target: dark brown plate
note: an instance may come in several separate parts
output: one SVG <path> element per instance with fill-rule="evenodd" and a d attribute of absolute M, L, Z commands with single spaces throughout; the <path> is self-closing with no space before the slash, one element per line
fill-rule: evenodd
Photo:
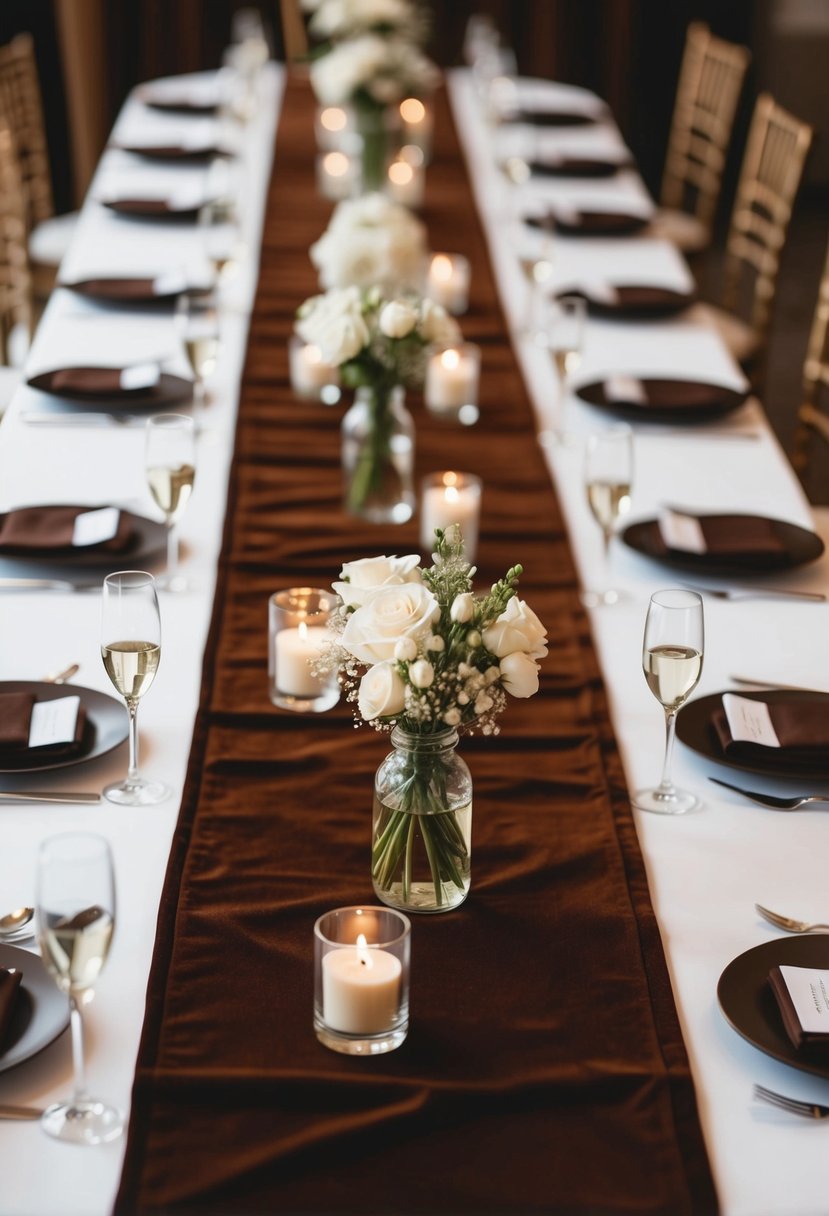
<path fill-rule="evenodd" d="M 117 553 L 94 547 L 85 549 L 80 547 L 70 552 L 65 550 L 55 551 L 0 547 L 0 560 L 38 566 L 37 572 L 26 570 L 26 576 L 33 577 L 41 573 L 48 578 L 58 567 L 64 570 L 77 567 L 111 569 L 126 559 L 133 563 L 161 552 L 166 547 L 167 531 L 164 524 L 120 508 L 123 517 L 129 521 L 134 537 L 133 545 Z M 83 504 L 58 504 L 63 507 Z M 0 522 L 5 517 L 0 514 Z M 92 511 L 96 507 L 87 507 Z"/>
<path fill-rule="evenodd" d="M 67 400 L 83 402 L 85 410 L 97 406 L 111 413 L 113 405 L 122 404 L 129 410 L 138 409 L 150 410 L 190 401 L 193 395 L 193 383 L 184 377 L 162 372 L 157 383 L 149 388 L 134 390 L 122 390 L 114 393 L 90 392 L 83 393 L 64 389 L 55 390 L 51 385 L 55 370 L 34 375 L 28 382 L 29 386 Z M 86 372 L 109 369 L 78 368 Z"/>
<path fill-rule="evenodd" d="M 70 1016 L 68 996 L 60 991 L 37 954 L 8 944 L 0 944 L 0 967 L 5 969 L 16 968 L 23 974 L 18 997 L 5 1041 L 6 1049 L 0 1052 L 0 1072 L 10 1069 L 30 1058 L 52 1043 L 69 1025 Z"/>
<path fill-rule="evenodd" d="M 632 549 L 663 564 L 701 575 L 715 575 L 732 576 L 736 572 L 745 573 L 749 572 L 764 573 L 796 567 L 817 560 L 824 552 L 824 543 L 815 533 L 794 524 L 779 520 L 770 520 L 775 535 L 786 551 L 780 553 L 760 552 L 705 554 L 688 553 L 664 548 L 657 519 L 630 523 L 621 534 L 621 539 Z"/>
<path fill-rule="evenodd" d="M 142 102 L 151 109 L 173 114 L 208 116 L 216 114 L 219 107 L 217 102 L 202 101 L 182 96 L 169 96 L 153 95 L 148 93 L 140 95 Z"/>
<path fill-rule="evenodd" d="M 22 692 L 33 693 L 38 701 L 52 700 L 71 695 L 78 695 L 86 712 L 86 722 L 81 747 L 75 754 L 58 757 L 52 756 L 45 760 L 29 751 L 25 752 L 15 764 L 5 754 L 0 761 L 0 773 L 21 774 L 73 766 L 99 758 L 124 742 L 128 736 L 128 719 L 125 704 L 104 693 L 72 684 L 60 685 L 38 681 L 1 681 L 0 692 Z"/>
<path fill-rule="evenodd" d="M 543 230 L 553 230 L 567 236 L 622 236 L 631 235 L 642 230 L 650 222 L 648 218 L 638 214 L 616 211 L 576 210 L 572 220 L 565 220 L 560 215 L 551 214 L 549 219 L 535 216 L 526 217 L 525 221 L 529 226 Z"/>
<path fill-rule="evenodd" d="M 228 157 L 232 155 L 228 150 L 215 145 L 208 145 L 193 147 L 178 145 L 129 145 L 123 144 L 117 146 L 119 150 L 149 159 L 169 161 L 176 161 L 192 163 L 205 161 L 221 157 Z"/>
<path fill-rule="evenodd" d="M 568 177 L 605 178 L 615 176 L 620 170 L 631 167 L 628 161 L 620 162 L 588 157 L 563 157 L 555 161 L 543 161 L 533 160 L 528 163 L 531 175 L 547 177 Z"/>
<path fill-rule="evenodd" d="M 534 109 L 520 109 L 508 115 L 507 122 L 526 124 L 548 128 L 562 128 L 592 125 L 598 121 L 598 116 L 577 111 Z"/>
<path fill-rule="evenodd" d="M 829 752 L 817 754 L 814 767 L 788 762 L 774 754 L 777 749 L 768 749 L 772 753 L 768 761 L 753 757 L 749 760 L 725 755 L 711 723 L 712 715 L 720 706 L 723 693 L 719 692 L 689 701 L 678 713 L 676 723 L 676 734 L 682 743 L 698 754 L 736 770 L 760 775 L 819 781 L 829 780 Z M 829 695 L 816 692 L 775 689 L 752 692 L 739 691 L 739 696 L 772 704 L 779 704 L 797 702 L 828 702 Z"/>
<path fill-rule="evenodd" d="M 755 1047 L 774 1058 L 801 1070 L 829 1078 L 829 1055 L 824 1048 L 795 1048 L 786 1032 L 778 1006 L 768 981 L 768 975 L 773 967 L 783 965 L 829 968 L 829 935 L 814 934 L 764 942 L 739 955 L 723 971 L 717 986 L 717 997 L 723 1014 L 734 1030 Z"/>
<path fill-rule="evenodd" d="M 159 295 L 155 290 L 156 277 L 151 278 L 135 277 L 101 277 L 61 283 L 60 285 L 88 297 L 120 303 L 151 303 L 169 301 L 175 299 L 182 293 L 192 289 L 186 286 Z"/>
<path fill-rule="evenodd" d="M 593 297 L 588 291 L 576 287 L 562 294 L 582 296 L 586 300 L 589 313 L 601 316 L 649 319 L 649 317 L 665 315 L 679 311 L 689 306 L 695 300 L 694 292 L 686 293 L 656 285 L 636 285 L 612 284 L 617 297 L 612 302 Z"/>
<path fill-rule="evenodd" d="M 616 414 L 635 418 L 639 420 L 661 422 L 698 422 L 701 418 L 718 416 L 743 405 L 750 389 L 738 390 L 707 382 L 636 376 L 632 377 L 642 384 L 649 402 L 645 404 L 607 396 L 605 379 L 577 386 L 575 392 L 582 400 Z"/>
<path fill-rule="evenodd" d="M 198 218 L 200 207 L 190 206 L 179 208 L 173 206 L 163 199 L 138 198 L 124 198 L 103 200 L 102 205 L 120 215 L 145 219 L 154 219 L 167 222 L 194 222 Z"/>

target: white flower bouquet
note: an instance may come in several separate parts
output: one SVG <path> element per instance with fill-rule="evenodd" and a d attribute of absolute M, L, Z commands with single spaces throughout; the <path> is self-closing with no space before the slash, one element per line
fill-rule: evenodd
<path fill-rule="evenodd" d="M 377 285 L 386 295 L 414 289 L 422 281 L 426 250 L 426 233 L 424 227 L 407 208 L 390 200 L 382 193 L 369 193 L 358 198 L 341 201 L 335 208 L 326 231 L 310 248 L 309 257 L 319 273 L 320 285 L 325 289 L 353 286 L 366 288 Z"/>
<path fill-rule="evenodd" d="M 325 670 L 336 669 L 357 717 L 380 730 L 393 730 L 392 742 L 404 741 L 388 780 L 377 779 L 371 872 L 376 892 L 386 902 L 423 908 L 426 897 L 430 911 L 454 905 L 464 898 L 469 885 L 469 846 L 470 786 L 453 804 L 451 773 L 452 750 L 459 731 L 498 734 L 497 719 L 511 697 L 530 697 L 538 690 L 538 660 L 547 655 L 546 632 L 539 618 L 515 590 L 523 568 L 517 564 L 484 595 L 474 593 L 471 583 L 475 571 L 464 558 L 462 537 L 455 525 L 445 531 L 438 529 L 432 567 L 422 570 L 418 555 L 373 558 L 346 563 L 334 588 L 342 600 L 331 625 L 336 637 L 321 660 Z M 412 904 L 412 890 L 418 886 L 419 867 L 427 870 L 427 882 L 419 884 L 419 905 Z"/>
<path fill-rule="evenodd" d="M 309 25 L 309 31 L 313 37 L 323 42 L 335 42 L 356 37 L 369 32 L 385 35 L 395 35 L 422 42 L 428 29 L 423 11 L 409 0 L 311 0 L 302 6 L 313 13 Z"/>
<path fill-rule="evenodd" d="M 439 69 L 411 42 L 401 37 L 387 37 L 374 33 L 368 33 L 336 44 L 329 52 L 315 59 L 310 66 L 311 83 L 320 105 L 353 105 L 374 109 L 398 102 L 411 95 L 417 96 L 433 91 L 439 81 Z"/>

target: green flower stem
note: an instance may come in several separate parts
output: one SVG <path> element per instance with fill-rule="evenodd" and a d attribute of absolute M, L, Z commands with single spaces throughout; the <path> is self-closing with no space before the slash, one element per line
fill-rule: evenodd
<path fill-rule="evenodd" d="M 387 136 L 384 107 L 364 100 L 356 104 L 358 128 L 362 143 L 362 175 L 361 188 L 364 193 L 380 191 L 385 184 L 385 179 L 387 156 Z"/>
<path fill-rule="evenodd" d="M 351 477 L 348 493 L 348 506 L 357 512 L 374 496 L 382 492 L 387 467 L 391 459 L 391 438 L 393 430 L 393 418 L 389 400 L 392 386 L 369 386 L 370 398 L 369 412 L 370 418 L 370 430 L 366 441 L 360 449 Z"/>

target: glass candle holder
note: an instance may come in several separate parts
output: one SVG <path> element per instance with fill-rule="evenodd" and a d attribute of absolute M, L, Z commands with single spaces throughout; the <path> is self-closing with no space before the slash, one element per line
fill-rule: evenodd
<path fill-rule="evenodd" d="M 354 137 L 354 125 L 352 113 L 344 107 L 338 106 L 318 107 L 315 116 L 315 132 L 317 147 L 321 152 L 336 150 L 348 151 L 353 147 Z"/>
<path fill-rule="evenodd" d="M 420 207 L 423 202 L 425 183 L 424 157 L 422 151 L 416 145 L 404 145 L 400 150 L 399 155 L 388 165 L 387 174 L 386 193 L 396 203 L 415 209 Z"/>
<path fill-rule="evenodd" d="M 314 1029 L 319 1041 L 334 1051 L 355 1055 L 377 1055 L 396 1049 L 406 1039 L 409 1017 L 410 921 L 404 914 L 386 907 L 340 907 L 321 916 L 314 925 L 315 971 L 314 998 Z"/>
<path fill-rule="evenodd" d="M 332 201 L 340 201 L 352 196 L 356 188 L 358 172 L 358 166 L 352 158 L 341 150 L 334 150 L 317 156 L 316 163 L 316 174 L 318 191 L 323 198 Z"/>
<path fill-rule="evenodd" d="M 467 311 L 471 272 L 469 260 L 461 254 L 436 253 L 432 255 L 427 278 L 426 294 L 453 315 L 461 315 Z"/>
<path fill-rule="evenodd" d="M 458 525 L 463 535 L 465 554 L 470 564 L 474 564 L 476 558 L 479 528 L 482 483 L 480 478 L 473 474 L 448 470 L 431 474 L 423 479 L 421 487 L 420 516 L 420 543 L 425 552 L 430 553 L 434 547 L 434 532 L 437 527 L 444 529 L 454 524 Z"/>
<path fill-rule="evenodd" d="M 297 334 L 292 334 L 288 340 L 290 378 L 293 391 L 298 397 L 331 405 L 337 404 L 341 397 L 339 369 L 324 362 L 319 348 L 311 343 L 307 343 Z"/>
<path fill-rule="evenodd" d="M 437 352 L 428 359 L 424 391 L 425 405 L 431 413 L 444 419 L 468 425 L 474 424 L 479 418 L 478 396 L 479 390 L 481 351 L 477 344 L 463 343 Z"/>
<path fill-rule="evenodd" d="M 431 158 L 434 121 L 434 110 L 429 102 L 419 98 L 409 97 L 400 102 L 399 109 L 403 142 L 420 148 L 427 164 Z"/>
<path fill-rule="evenodd" d="M 320 713 L 332 708 L 339 699 L 339 686 L 335 672 L 317 675 L 311 665 L 320 657 L 323 646 L 329 639 L 326 624 L 337 603 L 337 597 L 330 592 L 314 588 L 300 587 L 277 592 L 269 598 L 269 690 L 271 702 L 281 708 L 301 713 Z"/>

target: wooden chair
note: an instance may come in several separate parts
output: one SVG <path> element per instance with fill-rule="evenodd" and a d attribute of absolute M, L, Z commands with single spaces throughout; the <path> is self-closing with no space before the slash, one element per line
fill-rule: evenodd
<path fill-rule="evenodd" d="M 0 121 L 0 361 L 5 365 L 0 368 L 0 413 L 4 410 L 19 382 L 20 374 L 11 364 L 21 364 L 26 355 L 31 334 L 31 287 L 27 252 L 26 199 L 17 156 L 10 129 Z"/>
<path fill-rule="evenodd" d="M 727 42 L 711 34 L 707 25 L 693 22 L 688 28 L 664 170 L 660 199 L 661 207 L 654 221 L 654 232 L 670 239 L 687 254 L 703 252 L 711 243 L 715 216 L 738 102 L 751 56 L 747 48 Z"/>
<path fill-rule="evenodd" d="M 829 247 L 820 286 L 803 369 L 803 391 L 793 449 L 792 463 L 802 480 L 808 472 L 814 437 L 820 437 L 829 445 Z"/>
<path fill-rule="evenodd" d="M 24 32 L 0 48 L 0 118 L 4 118 L 11 131 L 19 160 L 26 200 L 26 216 L 29 254 L 35 297 L 43 301 L 52 288 L 58 267 L 70 242 L 77 218 L 76 214 L 55 216 L 43 111 L 32 37 Z"/>
<path fill-rule="evenodd" d="M 749 132 L 727 238 L 721 307 L 699 305 L 696 312 L 716 328 L 735 359 L 751 374 L 757 388 L 762 377 L 781 256 L 812 136 L 812 129 L 776 104 L 772 97 L 764 93 L 757 100 Z"/>
<path fill-rule="evenodd" d="M 309 48 L 306 26 L 300 7 L 299 0 L 280 0 L 280 7 L 283 47 L 286 62 L 290 64 L 301 62 L 307 58 Z"/>

